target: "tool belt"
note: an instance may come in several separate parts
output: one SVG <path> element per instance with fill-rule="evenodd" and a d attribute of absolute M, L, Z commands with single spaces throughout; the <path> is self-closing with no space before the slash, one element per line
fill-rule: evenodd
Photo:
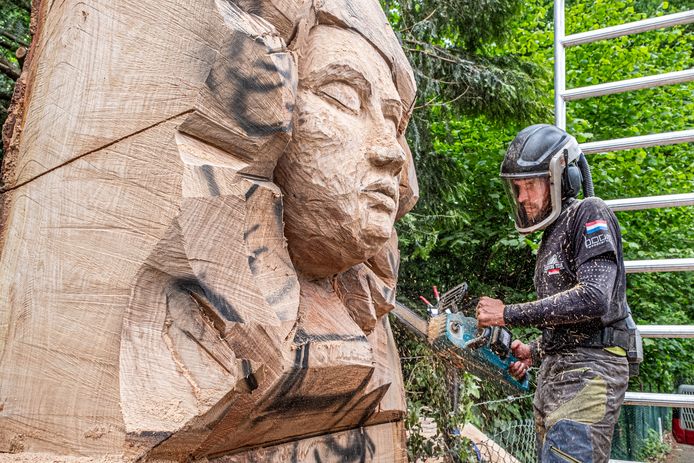
<path fill-rule="evenodd" d="M 620 347 L 627 351 L 629 350 L 629 333 L 625 327 L 611 325 L 603 328 L 594 327 L 592 334 L 567 336 L 565 333 L 559 334 L 553 329 L 544 329 L 542 335 L 543 344 L 546 346 L 554 346 L 548 351 L 563 351 L 578 347 L 602 348 L 609 347 Z M 621 320 L 617 324 L 622 325 Z"/>
<path fill-rule="evenodd" d="M 629 333 L 624 329 L 616 328 L 612 326 L 604 327 L 604 328 L 587 339 L 581 341 L 577 346 L 584 347 L 593 347 L 597 348 L 612 347 L 622 347 L 626 352 L 629 348 Z"/>
<path fill-rule="evenodd" d="M 629 376 L 634 377 L 639 375 L 639 366 L 643 359 L 643 350 L 641 336 L 631 315 L 630 310 L 624 319 L 616 321 L 612 325 L 600 328 L 596 327 L 588 328 L 582 333 L 592 333 L 576 337 L 572 336 L 566 337 L 558 333 L 553 329 L 544 329 L 542 335 L 542 343 L 547 353 L 552 354 L 566 351 L 576 347 L 603 348 L 610 347 L 619 347 L 625 350 L 629 367 Z"/>

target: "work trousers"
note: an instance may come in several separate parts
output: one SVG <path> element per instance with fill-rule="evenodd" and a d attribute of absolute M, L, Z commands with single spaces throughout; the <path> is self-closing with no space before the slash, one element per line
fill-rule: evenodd
<path fill-rule="evenodd" d="M 610 456 L 612 436 L 628 384 L 628 365 L 626 357 L 616 355 L 599 348 L 575 348 L 570 351 L 546 356 L 542 361 L 537 378 L 537 387 L 533 402 L 537 437 L 538 461 L 542 463 L 607 463 Z"/>

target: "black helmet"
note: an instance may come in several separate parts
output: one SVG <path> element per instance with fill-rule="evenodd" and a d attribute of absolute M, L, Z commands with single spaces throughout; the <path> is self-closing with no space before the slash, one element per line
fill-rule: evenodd
<path fill-rule="evenodd" d="M 517 230 L 523 234 L 542 229 L 552 223 L 560 214 L 563 200 L 577 195 L 581 189 L 582 177 L 581 170 L 577 165 L 581 152 L 576 139 L 555 125 L 539 124 L 524 128 L 511 143 L 502 162 L 500 175 L 503 181 L 511 201 Z"/>

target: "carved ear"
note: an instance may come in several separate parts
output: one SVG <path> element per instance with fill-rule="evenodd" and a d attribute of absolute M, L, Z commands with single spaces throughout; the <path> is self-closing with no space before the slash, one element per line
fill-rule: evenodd
<path fill-rule="evenodd" d="M 270 179 L 277 161 L 291 137 L 291 122 L 298 78 L 294 58 L 286 47 L 285 42 L 272 24 L 257 16 L 245 12 L 233 3 L 217 1 L 217 7 L 229 32 L 224 37 L 200 93 L 194 110 L 180 126 L 179 130 L 211 144 L 249 164 L 239 172 Z"/>

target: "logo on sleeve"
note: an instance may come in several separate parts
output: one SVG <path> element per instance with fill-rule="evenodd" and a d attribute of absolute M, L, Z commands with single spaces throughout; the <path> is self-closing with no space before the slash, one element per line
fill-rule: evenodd
<path fill-rule="evenodd" d="M 585 224 L 587 234 L 592 234 L 601 231 L 608 231 L 608 227 L 605 220 L 595 220 Z"/>
<path fill-rule="evenodd" d="M 547 275 L 555 275 L 559 274 L 562 269 L 564 269 L 563 263 L 559 260 L 556 254 L 553 254 L 543 268 Z"/>
<path fill-rule="evenodd" d="M 607 224 L 605 220 L 595 220 L 585 224 L 586 230 L 586 235 L 584 240 L 585 248 L 590 249 L 606 243 L 611 242 L 611 236 Z"/>

